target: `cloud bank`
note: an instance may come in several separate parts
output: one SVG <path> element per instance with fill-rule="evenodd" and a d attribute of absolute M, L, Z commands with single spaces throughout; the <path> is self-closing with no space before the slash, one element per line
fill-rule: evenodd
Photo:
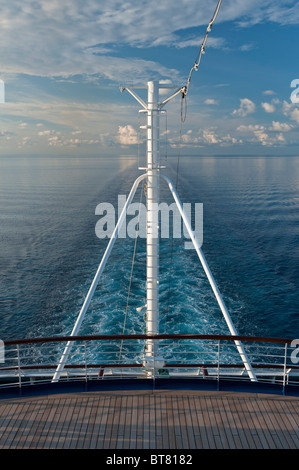
<path fill-rule="evenodd" d="M 70 77 L 79 74 L 92 75 L 97 74 L 111 80 L 119 80 L 120 77 L 137 79 L 148 74 L 149 70 L 160 77 L 179 75 L 175 68 L 168 70 L 157 61 L 144 61 L 135 56 L 124 58 L 122 54 L 122 46 L 137 47 L 173 46 L 178 48 L 198 46 L 202 35 L 215 7 L 215 0 L 200 2 L 193 0 L 151 0 L 129 0 L 125 2 L 118 0 L 105 1 L 101 0 L 25 0 L 13 0 L 2 4 L 1 11 L 0 26 L 4 40 L 0 42 L 1 73 Z M 226 0 L 221 7 L 221 14 L 218 15 L 217 22 L 235 21 L 244 26 L 269 21 L 285 24 L 299 24 L 299 2 L 267 0 L 263 2 L 256 0 L 245 2 L 241 0 Z M 214 34 L 208 39 L 207 47 L 223 47 L 225 41 Z M 195 27 L 199 28 L 197 33 L 188 38 L 181 38 L 179 32 Z"/>

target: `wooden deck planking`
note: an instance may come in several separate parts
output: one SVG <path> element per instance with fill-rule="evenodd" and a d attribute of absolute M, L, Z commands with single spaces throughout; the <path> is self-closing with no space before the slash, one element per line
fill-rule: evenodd
<path fill-rule="evenodd" d="M 297 448 L 298 438 L 298 428 L 299 430 L 298 421 L 295 421 L 295 416 L 298 416 L 298 412 L 290 413 L 289 409 L 286 404 L 275 402 L 276 412 L 278 416 L 280 428 L 285 436 L 291 449 Z"/>
<path fill-rule="evenodd" d="M 13 399 L 0 401 L 0 448 L 87 449 L 200 449 L 299 449 L 299 437 L 298 398 L 251 394 L 223 393 L 165 391 L 158 392 L 140 391 L 138 392 L 101 392 L 57 395 L 34 398 Z"/>
<path fill-rule="evenodd" d="M 246 428 L 246 424 L 242 423 L 241 418 L 239 412 L 238 401 L 237 404 L 235 402 L 231 403 L 231 400 L 227 400 L 227 398 L 223 396 L 222 400 L 223 404 L 225 410 L 228 418 L 227 428 L 231 427 L 234 440 L 235 440 L 236 448 L 246 449 L 250 448 L 249 444 L 248 431 Z"/>
<path fill-rule="evenodd" d="M 172 400 L 173 414 L 173 418 L 175 437 L 175 441 L 178 449 L 179 448 L 183 448 L 182 442 L 181 429 L 179 419 L 179 408 L 178 397 L 173 396 L 171 402 Z"/>
<path fill-rule="evenodd" d="M 94 423 L 92 427 L 92 434 L 89 447 L 91 449 L 96 449 L 97 447 L 98 438 L 101 425 L 103 409 L 103 405 L 105 400 L 105 397 L 99 397 L 94 406 L 95 408 L 95 419 Z"/>

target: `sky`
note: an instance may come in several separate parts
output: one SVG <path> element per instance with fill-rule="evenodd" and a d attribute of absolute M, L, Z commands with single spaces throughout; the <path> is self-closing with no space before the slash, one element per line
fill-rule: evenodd
<path fill-rule="evenodd" d="M 5 86 L 5 102 L 0 102 L 0 156 L 19 155 L 135 155 L 142 150 L 145 136 L 138 130 L 144 116 L 139 112 L 140 106 L 128 92 L 121 93 L 120 86 L 145 86 L 150 79 L 180 87 L 185 84 L 216 6 L 217 0 L 123 0 L 9 0 L 0 0 L 0 79 Z M 299 155 L 299 2 L 288 0 L 223 0 L 216 20 L 209 35 L 205 51 L 199 69 L 193 73 L 185 106 L 186 118 L 182 128 L 182 155 Z M 167 117 L 161 116 L 161 134 L 166 153 L 175 155 L 178 150 L 181 113 L 181 100 L 179 95 L 166 105 Z M 145 99 L 145 89 L 137 91 Z"/>

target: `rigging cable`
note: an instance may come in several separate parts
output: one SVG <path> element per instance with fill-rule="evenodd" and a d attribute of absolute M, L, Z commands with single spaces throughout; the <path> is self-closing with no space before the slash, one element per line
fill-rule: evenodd
<path fill-rule="evenodd" d="M 197 71 L 201 61 L 202 56 L 205 52 L 205 47 L 208 37 L 208 35 L 211 30 L 213 24 L 217 17 L 221 4 L 222 0 L 218 0 L 218 2 L 215 10 L 211 20 L 210 21 L 207 28 L 206 33 L 204 38 L 197 56 L 194 64 L 190 71 L 187 82 L 187 83 L 184 88 L 183 86 L 182 93 L 185 97 L 186 96 L 189 90 L 190 83 L 193 71 L 195 70 Z"/>
<path fill-rule="evenodd" d="M 129 301 L 131 288 L 135 259 L 137 244 L 137 240 L 139 236 L 138 234 L 139 230 L 140 218 L 141 208 L 143 193 L 145 191 L 145 187 L 144 182 L 141 191 L 139 207 L 138 221 L 136 227 L 136 233 L 134 246 L 132 262 L 131 269 L 129 284 L 127 299 L 126 306 L 123 330 L 122 334 L 124 335 L 125 331 Z M 123 341 L 122 339 L 119 355 L 119 364 L 120 362 L 123 345 Z"/>
<path fill-rule="evenodd" d="M 180 124 L 179 140 L 178 149 L 178 154 L 176 174 L 176 178 L 175 187 L 177 191 L 178 182 L 179 168 L 181 152 L 182 134 L 182 126 L 186 119 L 187 111 L 187 96 L 189 89 L 190 84 L 193 71 L 195 70 L 197 71 L 201 61 L 202 56 L 205 52 L 205 47 L 208 37 L 208 35 L 211 30 L 213 24 L 217 17 L 221 4 L 222 0 L 218 0 L 218 2 L 213 15 L 209 23 L 202 43 L 194 64 L 190 71 L 188 78 L 187 83 L 182 89 L 181 94 L 181 101 Z M 172 273 L 173 255 L 173 247 L 174 239 L 172 238 L 171 252 L 170 267 L 169 277 L 168 296 L 168 304 L 166 308 L 165 333 L 167 332 L 167 325 L 170 302 L 170 294 Z M 185 104 L 185 110 L 184 107 L 184 102 Z"/>

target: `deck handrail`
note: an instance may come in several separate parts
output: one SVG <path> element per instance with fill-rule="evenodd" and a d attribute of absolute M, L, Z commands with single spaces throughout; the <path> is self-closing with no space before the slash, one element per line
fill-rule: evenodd
<path fill-rule="evenodd" d="M 148 340 L 146 339 L 165 340 L 169 339 L 204 340 L 208 339 L 215 340 L 234 341 L 236 340 L 254 342 L 265 342 L 281 344 L 291 344 L 294 339 L 286 338 L 260 337 L 256 336 L 232 335 L 218 335 L 196 334 L 169 334 L 147 335 L 143 334 L 127 335 L 121 334 L 123 335 L 92 335 L 70 336 L 65 336 L 43 337 L 22 339 L 10 340 L 3 340 L 3 346 L 14 345 L 57 342 L 74 341 L 111 340 Z"/>
<path fill-rule="evenodd" d="M 57 362 L 52 354 L 56 355 L 57 351 L 52 351 L 53 343 L 61 344 L 69 341 L 78 343 L 79 351 L 77 350 L 71 362 L 65 364 L 66 372 L 63 377 L 64 381 L 79 379 L 85 376 L 85 381 L 95 380 L 95 376 L 106 379 L 127 376 L 138 378 L 160 377 L 164 375 L 171 378 L 182 376 L 194 377 L 199 379 L 208 377 L 216 381 L 218 388 L 221 380 L 248 380 L 243 364 L 235 361 L 233 352 L 221 351 L 220 344 L 237 340 L 247 343 L 247 348 L 252 349 L 254 373 L 258 374 L 260 383 L 281 383 L 284 395 L 286 386 L 299 386 L 298 373 L 299 365 L 290 354 L 291 364 L 288 358 L 294 339 L 238 335 L 202 334 L 160 334 L 154 335 L 136 334 L 105 335 L 57 336 L 4 340 L 2 344 L 7 350 L 7 362 L 0 366 L 1 380 L 0 389 L 18 387 L 20 391 L 24 385 L 28 386 L 32 383 L 44 383 L 53 382 L 52 371 L 57 369 Z M 110 350 L 109 340 L 113 345 L 120 341 L 125 341 L 130 348 L 135 341 L 145 341 L 149 339 L 159 340 L 161 348 L 157 363 L 149 364 L 144 360 L 144 352 L 127 350 L 128 355 L 124 361 L 120 361 L 118 348 Z M 108 351 L 99 351 L 104 356 L 100 359 L 97 355 L 92 359 L 91 351 L 87 351 L 87 345 L 93 347 L 93 342 L 108 342 Z M 183 359 L 180 351 L 172 350 L 170 359 L 167 350 L 170 345 L 175 345 L 177 341 L 189 348 L 183 351 Z M 201 357 L 203 352 L 197 349 L 196 343 L 198 342 L 208 343 L 207 355 L 203 361 Z M 45 354 L 44 348 L 49 349 L 49 345 L 51 351 Z M 222 358 L 229 353 L 229 360 Z M 254 343 L 260 343 L 257 350 Z M 34 350 L 33 345 L 37 347 L 36 355 Z M 93 371 L 99 368 L 98 375 Z M 166 347 L 165 355 L 161 350 Z M 210 345 L 217 349 L 212 350 Z M 113 357 L 117 354 L 116 361 Z M 196 348 L 193 348 L 193 340 Z M 134 357 L 137 352 L 138 358 Z"/>

